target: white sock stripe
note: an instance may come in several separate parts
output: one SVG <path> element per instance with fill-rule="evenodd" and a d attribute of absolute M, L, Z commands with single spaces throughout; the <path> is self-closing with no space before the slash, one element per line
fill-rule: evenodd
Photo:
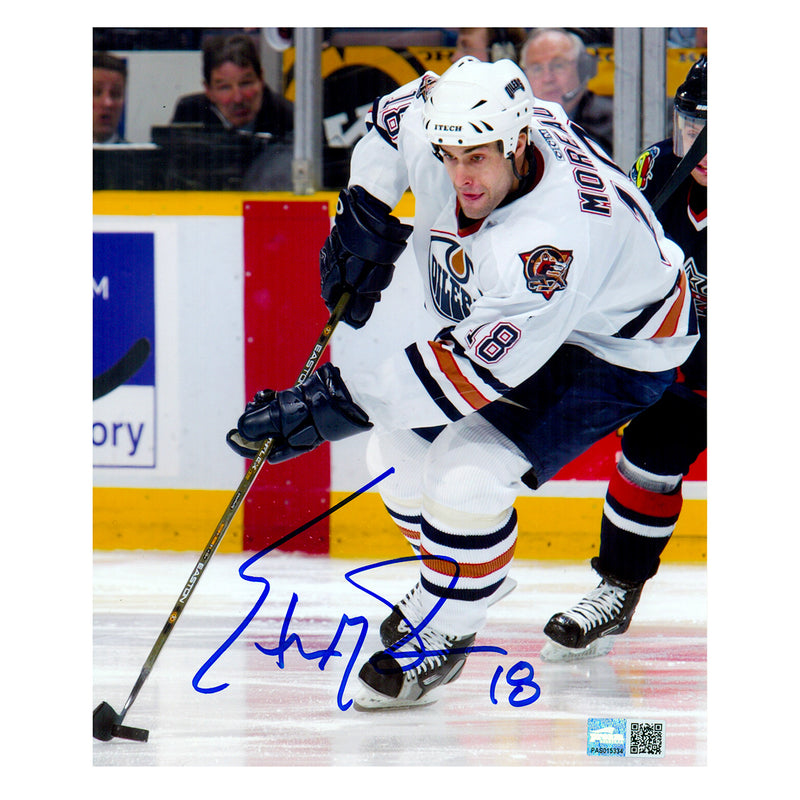
<path fill-rule="evenodd" d="M 477 564 L 486 563 L 502 557 L 516 543 L 516 529 L 514 533 L 492 547 L 476 549 L 460 549 L 456 547 L 448 547 L 433 543 L 423 534 L 420 538 L 420 544 L 427 552 L 450 559 L 463 564 Z"/>
<path fill-rule="evenodd" d="M 603 515 L 615 526 L 625 531 L 648 538 L 664 538 L 670 536 L 675 527 L 674 522 L 664 526 L 652 526 L 634 522 L 620 515 L 607 503 L 604 503 Z"/>
<path fill-rule="evenodd" d="M 683 475 L 661 475 L 646 470 L 634 464 L 621 454 L 617 467 L 620 473 L 631 482 L 640 487 L 650 491 L 661 493 L 669 493 L 678 487 L 682 481 Z"/>

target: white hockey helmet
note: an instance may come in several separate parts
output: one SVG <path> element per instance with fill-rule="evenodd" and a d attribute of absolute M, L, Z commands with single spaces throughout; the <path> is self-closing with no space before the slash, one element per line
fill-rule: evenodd
<path fill-rule="evenodd" d="M 425 134 L 436 150 L 437 145 L 454 146 L 474 146 L 500 140 L 506 157 L 513 157 L 520 132 L 528 129 L 533 115 L 534 96 L 527 78 L 522 70 L 511 60 L 505 59 L 495 62 L 482 62 L 468 55 L 453 64 L 437 81 L 427 94 L 423 110 Z"/>

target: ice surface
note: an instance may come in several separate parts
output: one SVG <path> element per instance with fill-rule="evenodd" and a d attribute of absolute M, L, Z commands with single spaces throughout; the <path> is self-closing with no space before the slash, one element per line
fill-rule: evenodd
<path fill-rule="evenodd" d="M 646 588 L 628 633 L 616 640 L 610 655 L 582 663 L 544 663 L 538 655 L 546 639 L 541 629 L 552 614 L 574 604 L 598 579 L 588 565 L 547 562 L 515 562 L 512 573 L 519 587 L 490 610 L 489 621 L 475 643 L 504 651 L 472 654 L 463 673 L 436 704 L 417 709 L 365 715 L 347 707 L 355 692 L 358 667 L 378 647 L 378 625 L 394 602 L 418 579 L 415 563 L 403 563 L 352 573 L 356 587 L 344 576 L 370 563 L 273 552 L 240 573 L 240 567 L 252 554 L 216 554 L 125 719 L 126 725 L 150 729 L 148 743 L 92 740 L 94 766 L 384 766 L 649 766 L 706 765 L 707 756 L 706 567 L 664 564 Z M 122 551 L 94 553 L 93 704 L 108 701 L 119 713 L 197 560 L 198 554 Z M 662 759 L 587 756 L 587 721 L 596 716 L 664 721 L 666 747 Z M 516 703 L 510 700 L 514 681 L 523 682 Z"/>

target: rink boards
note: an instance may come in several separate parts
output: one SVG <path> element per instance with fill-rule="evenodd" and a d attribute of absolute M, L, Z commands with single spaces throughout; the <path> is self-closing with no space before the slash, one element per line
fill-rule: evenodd
<path fill-rule="evenodd" d="M 94 403 L 93 540 L 95 549 L 198 550 L 207 542 L 244 473 L 243 462 L 228 449 L 223 438 L 255 391 L 268 386 L 280 389 L 293 383 L 328 315 L 319 297 L 317 252 L 330 226 L 336 195 L 328 192 L 301 198 L 290 194 L 98 192 L 94 193 L 94 264 L 95 376 L 141 334 L 153 342 L 152 360 L 132 379 Z M 290 548 L 345 557 L 406 555 L 405 544 L 383 510 L 377 492 L 368 492 L 326 517 L 325 512 L 368 483 L 363 456 L 366 436 L 323 447 L 309 456 L 263 470 L 224 538 L 222 551 L 258 550 L 320 515 L 324 518 L 291 541 Z M 584 559 L 596 552 L 605 485 L 618 450 L 618 435 L 610 435 L 537 492 L 520 497 L 518 558 Z M 388 351 L 429 332 L 430 321 L 420 312 L 418 277 L 408 254 L 403 254 L 390 287 L 366 328 L 358 332 L 341 325 L 331 342 L 330 359 L 341 366 L 368 367 Z M 664 560 L 688 562 L 706 560 L 706 464 L 703 456 L 685 482 L 683 513 Z M 413 198 L 406 197 L 395 212 L 405 220 L 413 217 Z"/>

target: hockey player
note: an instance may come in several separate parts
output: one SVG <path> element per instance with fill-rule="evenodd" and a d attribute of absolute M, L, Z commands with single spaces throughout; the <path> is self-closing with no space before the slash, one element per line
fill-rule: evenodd
<path fill-rule="evenodd" d="M 622 634 L 628 629 L 645 582 L 656 574 L 661 555 L 674 530 L 682 505 L 682 480 L 706 446 L 706 352 L 707 276 L 706 253 L 707 221 L 707 158 L 705 154 L 693 171 L 664 202 L 656 213 L 667 235 L 681 246 L 699 322 L 701 339 L 679 371 L 678 377 L 659 401 L 637 416 L 624 430 L 621 445 L 622 452 L 607 491 L 601 525 L 600 551 L 591 563 L 602 579 L 600 585 L 570 610 L 552 616 L 544 631 L 557 645 L 548 644 L 542 653 L 544 658 L 567 659 L 599 655 L 610 650 L 610 641 L 602 637 Z M 650 201 L 654 200 L 703 127 L 707 118 L 707 59 L 705 55 L 693 66 L 675 95 L 673 137 L 650 146 L 639 156 L 631 170 L 631 178 Z"/>
<path fill-rule="evenodd" d="M 437 699 L 439 688 L 457 678 L 511 566 L 517 534 L 515 500 L 523 485 L 538 488 L 566 463 L 660 397 L 696 343 L 696 325 L 680 248 L 667 238 L 636 186 L 555 104 L 536 101 L 522 69 L 507 59 L 485 64 L 467 56 L 439 76 L 430 73 L 375 102 L 368 116 L 368 131 L 354 149 L 348 188 L 340 194 L 334 226 L 320 256 L 322 296 L 331 309 L 344 291 L 353 295 L 344 320 L 356 329 L 366 324 L 412 231 L 390 214 L 409 187 L 416 201 L 413 249 L 426 297 L 425 306 L 442 327 L 432 341 L 413 341 L 365 374 L 347 374 L 327 363 L 297 388 L 258 393 L 227 438 L 237 452 L 253 456 L 252 443 L 274 438 L 273 463 L 299 455 L 325 442 L 372 430 L 367 450 L 368 466 L 376 476 L 393 466 L 396 472 L 379 484 L 385 505 L 420 551 L 420 579 L 381 625 L 382 649 L 362 665 L 356 708 L 363 710 L 422 705 Z"/>

